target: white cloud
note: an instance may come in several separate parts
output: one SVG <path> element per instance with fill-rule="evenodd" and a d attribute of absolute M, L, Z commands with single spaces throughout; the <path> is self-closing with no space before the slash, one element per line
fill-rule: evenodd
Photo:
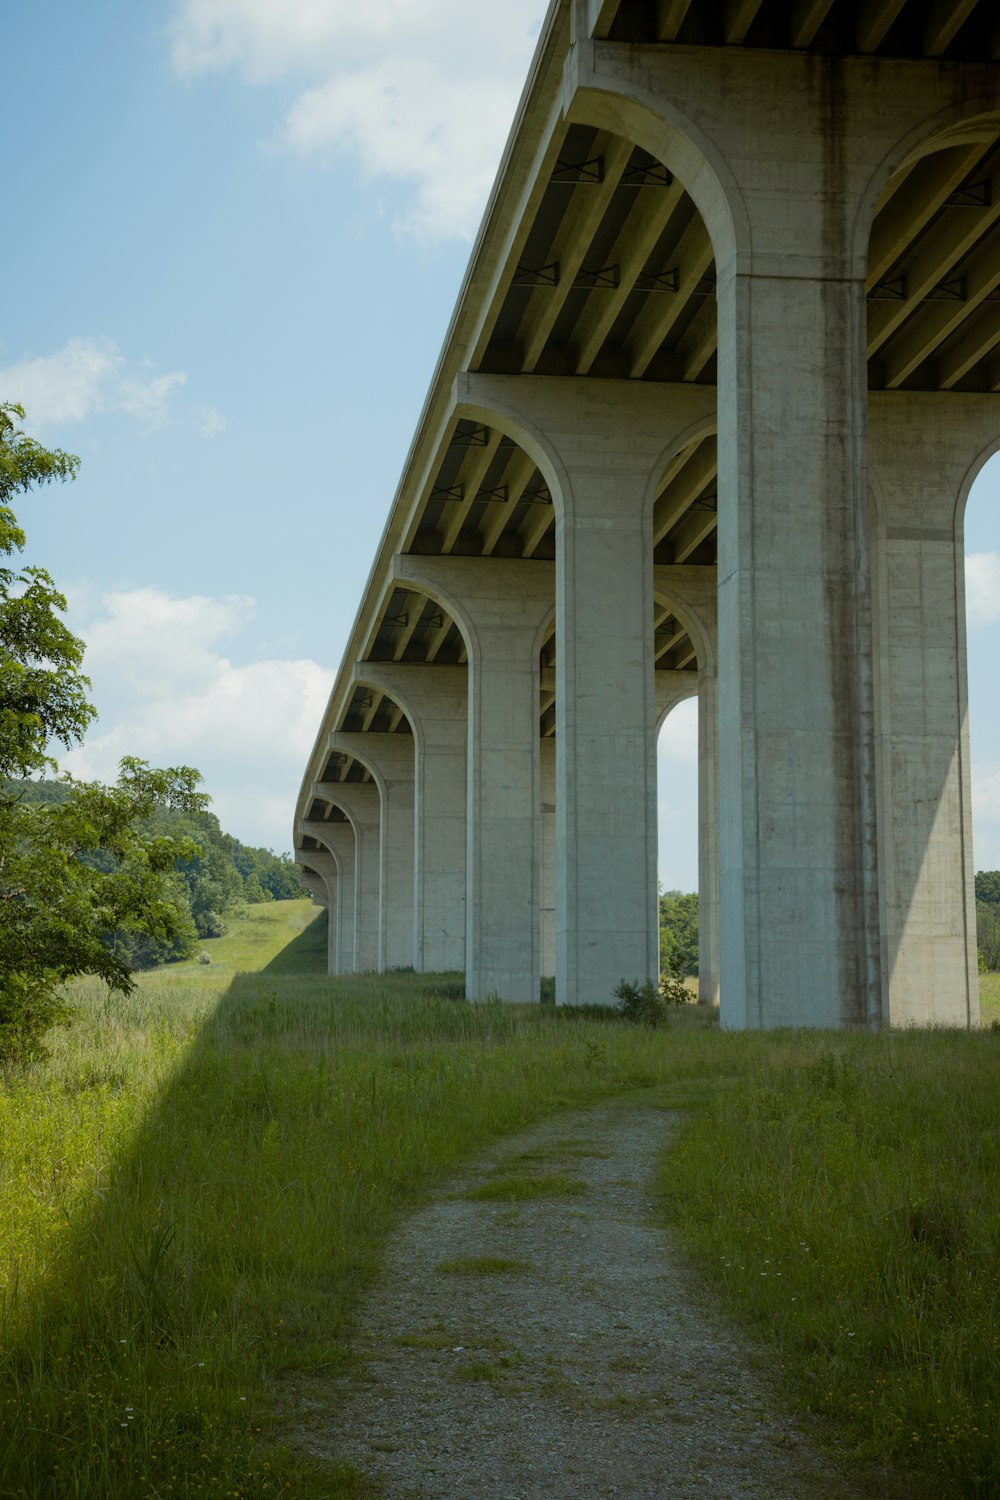
<path fill-rule="evenodd" d="M 245 598 L 173 597 L 151 587 L 91 599 L 88 620 L 73 609 L 73 625 L 87 642 L 85 665 L 102 719 L 84 744 L 63 757 L 60 765 L 78 776 L 112 780 L 123 755 L 137 755 L 157 765 L 186 763 L 201 769 L 223 827 L 248 843 L 289 848 L 294 807 L 302 772 L 332 683 L 333 672 L 310 660 L 252 660 L 239 666 L 219 651 L 220 641 L 244 631 L 253 619 L 253 601 Z"/>
<path fill-rule="evenodd" d="M 202 436 L 208 439 L 212 439 L 224 431 L 226 426 L 225 420 L 216 407 L 212 406 L 202 406 L 199 411 L 199 430 Z"/>
<path fill-rule="evenodd" d="M 168 419 L 171 398 L 176 388 L 185 384 L 187 376 L 182 370 L 157 376 L 150 361 L 144 360 L 137 371 L 132 368 L 114 341 L 108 338 L 96 339 L 71 339 L 62 349 L 50 355 L 26 359 L 0 369 L 0 400 L 17 401 L 25 408 L 33 431 L 49 425 L 79 422 L 99 413 L 123 412 L 150 428 L 163 425 Z"/>
<path fill-rule="evenodd" d="M 426 240 L 472 236 L 496 170 L 545 9 L 544 0 L 506 0 L 502 8 L 480 8 L 471 24 L 469 0 L 285 0 L 178 0 L 171 28 L 174 64 L 182 74 L 234 68 L 254 84 L 289 79 L 306 86 L 290 109 L 278 138 L 299 153 L 351 151 L 368 175 L 397 178 L 414 184 L 417 197 L 396 225 Z"/>
<path fill-rule="evenodd" d="M 967 554 L 965 561 L 965 574 L 967 617 L 970 625 L 975 626 L 993 624 L 1000 620 L 1000 554 L 993 552 Z"/>

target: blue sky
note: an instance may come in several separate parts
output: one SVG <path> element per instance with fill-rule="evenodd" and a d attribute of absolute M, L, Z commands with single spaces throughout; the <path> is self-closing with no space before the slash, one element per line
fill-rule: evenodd
<path fill-rule="evenodd" d="M 0 325 L 0 398 L 27 406 L 30 431 L 83 457 L 80 480 L 21 502 L 30 560 L 48 567 L 68 594 L 101 716 L 84 747 L 64 760 L 76 773 L 111 776 L 121 753 L 200 766 L 224 827 L 249 843 L 290 848 L 294 798 L 412 435 L 545 8 L 541 0 L 504 0 L 503 24 L 469 26 L 469 0 L 87 0 L 11 0 L 4 14 L 5 76 L 5 293 Z M 1000 656 L 1000 476 L 969 504 L 968 549 L 976 553 L 977 623 L 970 627 L 978 866 L 1000 867 L 1000 719 L 991 666 Z M 694 712 L 689 703 L 672 714 L 661 738 L 661 876 L 666 886 L 696 886 Z"/>

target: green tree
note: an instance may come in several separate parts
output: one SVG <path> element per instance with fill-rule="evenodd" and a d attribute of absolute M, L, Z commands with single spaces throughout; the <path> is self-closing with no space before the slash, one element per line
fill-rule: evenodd
<path fill-rule="evenodd" d="M 84 644 L 71 633 L 60 616 L 67 604 L 47 572 L 35 566 L 17 571 L 6 564 L 0 567 L 0 774 L 23 777 L 55 764 L 47 754 L 47 745 L 53 738 L 67 748 L 79 741 L 96 712 L 86 697 L 90 681 L 80 673 Z M 47 451 L 16 425 L 24 416 L 23 407 L 0 403 L 0 557 L 8 558 L 24 549 L 25 537 L 9 504 L 14 495 L 40 484 L 73 478 L 80 460 L 60 450 Z"/>
<path fill-rule="evenodd" d="M 984 970 L 994 972 L 1000 970 L 1000 905 L 978 899 L 976 905 L 977 929 L 977 944 L 980 968 Z"/>
<path fill-rule="evenodd" d="M 183 935 L 190 918 L 171 877 L 176 861 L 198 854 L 194 841 L 144 834 L 140 825 L 159 807 L 198 812 L 208 800 L 196 790 L 200 776 L 188 766 L 159 771 L 136 759 L 124 759 L 116 785 L 85 784 L 66 777 L 64 799 L 36 801 L 24 795 L 30 775 L 55 764 L 47 750 L 53 740 L 68 748 L 79 741 L 95 714 L 82 671 L 83 646 L 61 619 L 66 603 L 45 571 L 31 566 L 18 571 L 6 564 L 0 567 L 0 1060 L 39 1054 L 44 1033 L 68 1012 L 59 990 L 65 980 L 81 974 L 97 974 L 113 989 L 127 993 L 133 988 L 128 954 L 116 934 L 145 933 L 166 942 Z M 77 473 L 78 459 L 60 451 L 48 452 L 17 427 L 24 414 L 19 405 L 0 405 L 0 559 L 23 551 L 25 537 L 8 502 L 18 492 Z"/>
<path fill-rule="evenodd" d="M 173 884 L 175 859 L 196 852 L 190 841 L 145 836 L 138 825 L 158 806 L 197 807 L 205 799 L 197 792 L 198 772 L 186 767 L 158 771 L 135 759 L 125 759 L 117 783 L 111 786 L 67 780 L 71 796 L 63 803 L 24 803 L 8 789 L 0 803 L 0 1059 L 39 1054 L 43 1034 L 69 1013 L 59 991 L 65 980 L 84 974 L 98 975 L 111 989 L 128 994 L 132 989 L 133 933 L 167 943 L 183 936 L 190 928 L 189 910 Z"/>
<path fill-rule="evenodd" d="M 975 894 L 977 902 L 981 902 L 996 906 L 1000 904 L 1000 871 L 979 871 L 975 877 Z"/>
<path fill-rule="evenodd" d="M 698 895 L 669 890 L 659 897 L 660 955 L 661 971 L 679 977 L 697 975 L 699 964 L 698 918 Z"/>

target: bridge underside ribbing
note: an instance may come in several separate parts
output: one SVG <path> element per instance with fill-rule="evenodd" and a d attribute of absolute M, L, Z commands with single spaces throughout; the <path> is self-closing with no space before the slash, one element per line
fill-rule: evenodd
<path fill-rule="evenodd" d="M 1000 26 L 987 0 L 698 0 L 553 0 L 493 195 L 299 798 L 295 843 L 315 893 L 334 910 L 331 967 L 464 968 L 470 998 L 538 999 L 541 974 L 555 973 L 557 1001 L 609 1004 L 618 980 L 657 972 L 655 731 L 672 704 L 699 697 L 701 993 L 732 1027 L 977 1024 L 961 518 L 972 478 L 1000 442 Z"/>

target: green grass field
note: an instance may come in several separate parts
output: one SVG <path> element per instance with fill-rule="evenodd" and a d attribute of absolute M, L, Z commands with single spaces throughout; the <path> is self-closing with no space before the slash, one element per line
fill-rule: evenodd
<path fill-rule="evenodd" d="M 986 1027 L 994 1022 L 1000 1023 L 1000 973 L 986 973 L 980 975 L 980 992 L 981 1024 Z"/>
<path fill-rule="evenodd" d="M 909 1033 L 887 1036 L 721 1034 L 694 1006 L 657 1032 L 541 1006 L 464 1005 L 454 976 L 324 977 L 325 925 L 306 901 L 253 906 L 225 937 L 203 945 L 210 958 L 150 973 L 128 1002 L 80 984 L 75 1024 L 53 1036 L 51 1059 L 2 1079 L 0 1105 L 0 1496 L 148 1500 L 163 1496 L 362 1496 L 362 1479 L 298 1455 L 279 1412 L 298 1371 L 336 1373 L 352 1359 L 352 1318 L 393 1222 L 464 1157 L 549 1112 L 627 1090 L 688 1110 L 688 1124 L 666 1165 L 661 1213 L 689 1247 L 712 1290 L 774 1346 L 794 1400 L 811 1408 L 863 1458 L 907 1465 L 909 1495 L 994 1495 L 1000 1488 L 997 1109 L 1000 1034 Z"/>

